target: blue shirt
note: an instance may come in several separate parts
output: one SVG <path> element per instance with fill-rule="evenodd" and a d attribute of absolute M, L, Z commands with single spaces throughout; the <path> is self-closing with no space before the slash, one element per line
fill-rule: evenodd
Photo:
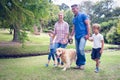
<path fill-rule="evenodd" d="M 88 33 L 87 28 L 87 24 L 86 26 L 85 21 L 86 19 L 87 21 L 88 17 L 86 14 L 82 13 L 79 12 L 77 16 L 76 14 L 75 17 L 74 16 L 72 23 L 73 21 L 74 26 L 75 38 L 75 39 L 79 39 L 84 36 Z"/>

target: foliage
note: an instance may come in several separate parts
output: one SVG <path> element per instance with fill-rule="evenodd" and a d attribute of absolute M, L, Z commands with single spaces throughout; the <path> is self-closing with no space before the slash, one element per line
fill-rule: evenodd
<path fill-rule="evenodd" d="M 120 34 L 120 19 L 119 22 L 117 24 L 117 33 Z"/>
<path fill-rule="evenodd" d="M 73 14 L 69 8 L 66 12 L 65 10 L 65 14 L 64 19 L 67 23 L 68 22 L 70 29 L 69 27 L 70 31 L 71 32 L 73 24 L 72 22 L 73 16 Z"/>
<path fill-rule="evenodd" d="M 120 45 L 120 34 L 117 33 L 117 28 L 116 27 L 112 27 L 109 32 L 108 32 L 106 36 L 108 43 L 116 44 Z"/>
<path fill-rule="evenodd" d="M 67 10 L 69 9 L 69 6 L 64 3 L 63 2 L 60 6 L 59 4 L 59 9 L 62 10 L 66 11 Z"/>
<path fill-rule="evenodd" d="M 30 0 L 32 1 L 27 0 L 23 1 L 19 0 L 20 1 L 16 0 L 1 0 L 0 2 L 1 10 L 0 8 L 1 12 L 0 10 L 1 14 L 0 13 L 1 18 L 0 21 L 2 21 L 2 27 L 7 26 L 5 27 L 10 27 L 10 25 L 13 25 L 14 33 L 13 41 L 18 41 L 19 38 L 17 37 L 19 37 L 18 34 L 23 27 L 21 26 L 24 25 L 28 22 L 26 21 L 29 21 L 29 25 L 32 25 L 30 24 L 32 19 L 30 19 L 34 17 L 34 14 L 30 11 L 24 7 L 26 5 L 23 3 L 27 2 L 25 3 L 30 3 L 34 1 Z"/>
<path fill-rule="evenodd" d="M 9 25 L 13 25 L 14 32 L 13 37 L 13 41 L 19 41 L 21 40 L 21 37 L 23 37 L 22 39 L 26 38 L 25 37 L 25 36 L 18 35 L 21 33 L 22 34 L 20 30 L 24 31 L 24 32 L 26 35 L 25 31 L 27 30 L 31 30 L 33 26 L 33 22 L 34 24 L 36 23 L 37 25 L 37 22 L 44 21 L 45 19 L 48 15 L 48 9 L 49 5 L 48 0 L 34 0 L 36 1 L 32 0 L 1 0 L 0 3 L 0 9 L 1 7 L 0 11 L 1 13 L 0 12 L 1 19 L 0 17 L 0 22 L 2 22 L 2 27 L 6 26 L 9 27 Z M 21 42 L 25 41 L 23 40 Z"/>
<path fill-rule="evenodd" d="M 97 22 L 98 23 L 103 22 L 109 20 L 109 18 L 114 17 L 112 16 L 113 4 L 113 0 L 103 0 L 99 2 L 94 5 L 93 4 L 92 10 L 93 8 L 93 17 L 92 22 L 96 23 Z"/>
<path fill-rule="evenodd" d="M 59 6 L 55 5 L 52 3 L 50 3 L 51 8 L 50 6 L 49 10 L 49 14 L 48 19 L 46 26 L 48 26 L 43 28 L 48 28 L 48 30 L 51 29 L 53 30 L 54 29 L 54 25 L 55 23 L 58 19 L 58 14 L 60 11 Z"/>

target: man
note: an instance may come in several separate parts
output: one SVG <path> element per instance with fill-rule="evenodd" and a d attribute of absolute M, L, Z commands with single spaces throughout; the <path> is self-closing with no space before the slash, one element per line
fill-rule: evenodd
<path fill-rule="evenodd" d="M 74 12 L 74 17 L 72 23 L 73 21 L 73 26 L 71 34 L 71 39 L 72 37 L 75 33 L 75 42 L 76 48 L 77 58 L 76 63 L 77 67 L 76 65 L 75 69 L 84 69 L 84 67 L 86 60 L 84 50 L 86 42 L 86 41 L 89 37 L 90 33 L 90 22 L 88 16 L 86 14 L 79 12 L 79 8 L 77 4 L 75 4 L 71 6 L 72 10 L 73 14 Z"/>
<path fill-rule="evenodd" d="M 69 27 L 68 23 L 63 20 L 64 16 L 62 12 L 61 11 L 58 15 L 58 19 L 60 19 L 55 23 L 54 28 L 54 35 L 55 41 L 54 39 L 55 46 L 55 50 L 60 47 L 62 48 L 66 48 L 68 41 Z M 57 56 L 57 58 L 58 64 L 57 62 L 58 66 L 60 64 L 60 60 Z"/>

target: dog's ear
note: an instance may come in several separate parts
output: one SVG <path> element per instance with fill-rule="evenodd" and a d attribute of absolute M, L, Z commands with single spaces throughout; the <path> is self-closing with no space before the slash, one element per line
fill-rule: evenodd
<path fill-rule="evenodd" d="M 59 49 L 58 47 L 57 52 L 62 53 L 62 49 L 60 47 Z"/>

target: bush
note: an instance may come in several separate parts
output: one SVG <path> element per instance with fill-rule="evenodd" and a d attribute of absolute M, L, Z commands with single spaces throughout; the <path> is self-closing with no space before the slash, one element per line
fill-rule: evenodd
<path fill-rule="evenodd" d="M 109 44 L 110 43 L 120 45 L 120 34 L 117 33 L 117 28 L 116 27 L 112 27 L 108 33 L 107 32 L 106 38 Z"/>

